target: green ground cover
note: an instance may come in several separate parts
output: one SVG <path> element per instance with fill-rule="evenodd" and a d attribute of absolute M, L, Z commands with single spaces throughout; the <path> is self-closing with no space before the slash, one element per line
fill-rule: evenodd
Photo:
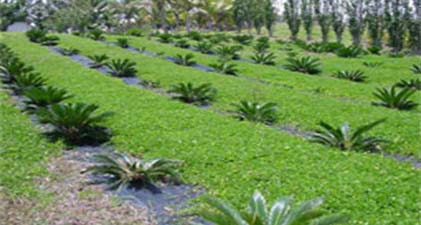
<path fill-rule="evenodd" d="M 50 144 L 40 135 L 38 130 L 31 123 L 28 116 L 24 114 L 14 107 L 6 92 L 0 88 L 0 178 L 0 192 L 4 192 L 9 197 L 21 196 L 32 197 L 37 196 L 39 190 L 33 182 L 36 177 L 47 174 L 46 161 L 48 157 L 59 152 L 59 145 Z"/>
<path fill-rule="evenodd" d="M 183 174 L 186 181 L 203 185 L 212 193 L 232 201 L 238 205 L 242 204 L 255 189 L 259 189 L 272 200 L 278 196 L 293 194 L 299 200 L 323 196 L 327 198 L 326 211 L 340 211 L 350 214 L 353 224 L 418 224 L 420 184 L 420 172 L 403 163 L 374 154 L 347 152 L 326 148 L 274 130 L 265 126 L 242 122 L 201 109 L 180 103 L 146 90 L 128 86 L 118 79 L 105 76 L 94 70 L 88 69 L 65 57 L 52 53 L 46 48 L 26 41 L 23 35 L 7 34 L 4 40 L 26 63 L 32 65 L 48 79 L 50 83 L 66 89 L 76 97 L 72 100 L 99 104 L 101 110 L 112 111 L 117 113 L 105 124 L 116 133 L 112 140 L 117 149 L 148 156 L 183 159 L 185 163 Z M 138 62 L 141 75 L 157 76 L 161 73 L 165 73 L 166 62 L 142 56 L 136 56 L 113 47 L 107 47 L 91 41 L 62 36 L 64 45 L 76 44 L 83 52 L 109 53 L 112 57 L 127 56 Z M 192 79 L 196 76 L 187 68 L 183 71 L 177 72 L 173 64 L 173 72 L 168 74 L 174 79 L 181 80 L 181 72 L 187 72 Z M 226 79 L 226 83 L 239 82 L 233 89 L 239 89 L 243 84 L 237 80 Z M 155 69 L 147 68 L 150 63 L 155 63 Z"/>
<path fill-rule="evenodd" d="M 113 58 L 129 58 L 137 63 L 138 74 L 141 78 L 149 80 L 159 81 L 165 89 L 178 82 L 211 83 L 218 89 L 218 96 L 213 105 L 214 109 L 226 111 L 233 109 L 232 104 L 243 100 L 269 101 L 277 103 L 280 108 L 280 124 L 290 124 L 306 130 L 314 130 L 321 119 L 336 124 L 341 124 L 347 121 L 354 126 L 359 126 L 387 116 L 388 121 L 377 129 L 373 130 L 372 134 L 380 136 L 391 141 L 388 152 L 404 154 L 411 154 L 421 158 L 421 144 L 418 140 L 420 131 L 418 126 L 412 122 L 419 120 L 419 111 L 409 112 L 403 112 L 380 107 L 371 106 L 369 102 L 357 103 L 345 102 L 332 97 L 303 93 L 285 88 L 269 86 L 255 82 L 209 72 L 204 72 L 190 67 L 177 66 L 173 63 L 157 58 L 131 52 L 115 46 L 110 46 L 87 39 L 66 35 L 61 35 L 61 46 L 78 48 L 85 55 L 106 54 Z"/>

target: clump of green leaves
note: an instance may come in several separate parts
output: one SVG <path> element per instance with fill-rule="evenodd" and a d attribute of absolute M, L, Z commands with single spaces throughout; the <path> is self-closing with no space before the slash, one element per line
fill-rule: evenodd
<path fill-rule="evenodd" d="M 135 70 L 136 63 L 131 61 L 128 59 L 119 59 L 115 60 L 111 60 L 111 62 L 106 63 L 106 66 L 111 70 L 111 74 L 114 76 L 119 77 L 135 77 L 137 72 L 136 68 Z"/>
<path fill-rule="evenodd" d="M 277 57 L 273 54 L 275 53 L 267 53 L 263 52 L 263 53 L 256 52 L 251 58 L 254 62 L 254 63 L 258 64 L 269 65 L 275 65 L 275 61 L 273 60 Z"/>
<path fill-rule="evenodd" d="M 366 80 L 367 76 L 365 76 L 363 71 L 359 70 L 353 70 L 351 71 L 345 70 L 341 71 L 339 71 L 334 74 L 334 76 L 340 79 L 345 79 L 356 82 L 363 82 Z"/>
<path fill-rule="evenodd" d="M 361 47 L 352 45 L 351 46 L 345 47 L 338 49 L 336 53 L 339 57 L 348 58 L 356 58 L 364 54 L 365 54 L 365 52 Z"/>
<path fill-rule="evenodd" d="M 312 134 L 310 140 L 314 142 L 320 143 L 328 146 L 338 148 L 342 150 L 355 150 L 374 151 L 378 151 L 382 149 L 380 144 L 385 143 L 385 140 L 379 138 L 373 137 L 365 137 L 364 134 L 368 132 L 377 126 L 385 121 L 385 119 L 382 119 L 360 127 L 353 131 L 352 130 L 348 123 L 346 123 L 337 128 L 334 127 L 322 121 L 320 124 L 321 129 Z"/>
<path fill-rule="evenodd" d="M 277 111 L 278 111 L 276 103 L 262 103 L 246 101 L 240 101 L 240 103 L 232 104 L 235 108 L 234 113 L 236 118 L 240 119 L 241 120 L 245 120 L 254 122 L 258 122 L 267 124 L 271 124 L 277 121 Z"/>
<path fill-rule="evenodd" d="M 118 38 L 117 40 L 117 44 L 116 42 L 117 46 L 118 46 L 122 48 L 128 48 L 129 46 L 129 40 L 126 38 Z"/>
<path fill-rule="evenodd" d="M 237 42 L 243 45 L 250 45 L 254 38 L 252 35 L 235 35 L 237 36 L 233 36 L 232 39 Z"/>
<path fill-rule="evenodd" d="M 111 189 L 115 189 L 120 190 L 125 187 L 138 189 L 143 188 L 149 188 L 154 191 L 159 189 L 155 185 L 156 182 L 180 184 L 181 180 L 178 170 L 181 165 L 181 162 L 176 160 L 161 159 L 161 158 L 148 160 L 136 158 L 132 156 L 121 153 L 115 153 L 111 154 L 101 154 L 95 156 L 96 165 L 90 167 L 84 172 L 89 172 L 95 175 L 107 176 L 106 182 Z"/>
<path fill-rule="evenodd" d="M 415 74 L 421 74 L 421 63 L 419 64 L 413 64 L 411 68 L 411 71 Z"/>
<path fill-rule="evenodd" d="M 62 102 L 62 101 L 70 98 L 74 95 L 70 95 L 66 90 L 53 87 L 49 86 L 43 86 L 41 87 L 37 87 L 29 89 L 23 91 L 23 94 L 26 98 L 25 103 L 27 104 L 27 108 L 29 109 L 33 109 L 44 108 L 48 106 Z"/>
<path fill-rule="evenodd" d="M 407 80 L 402 80 L 395 84 L 395 86 L 402 88 L 407 88 L 415 90 L 421 90 L 421 80 L 417 78 L 418 79 L 413 79 L 406 81 Z"/>
<path fill-rule="evenodd" d="M 205 105 L 214 100 L 216 96 L 217 92 L 217 90 L 209 83 L 202 84 L 198 86 L 193 85 L 195 84 L 189 83 L 180 83 L 176 85 L 173 85 L 169 91 L 171 93 L 175 94 L 175 98 L 180 100 L 186 103 L 193 104 L 201 105 Z"/>
<path fill-rule="evenodd" d="M 3 60 L 0 65 L 0 75 L 4 83 L 13 83 L 16 81 L 16 77 L 17 77 L 21 75 L 33 72 L 34 68 L 32 66 L 28 66 L 17 58 L 13 57 L 6 60 Z"/>
<path fill-rule="evenodd" d="M 26 32 L 26 35 L 31 42 L 38 43 L 44 45 L 50 46 L 52 45 L 56 45 L 59 40 L 60 39 L 56 36 L 52 35 L 48 35 L 48 33 L 46 30 L 38 29 L 31 29 Z"/>
<path fill-rule="evenodd" d="M 236 75 L 238 70 L 236 68 L 236 64 L 234 64 L 226 62 L 220 62 L 216 64 L 210 64 L 210 68 L 211 66 L 216 72 L 229 75 Z"/>
<path fill-rule="evenodd" d="M 103 54 L 101 55 L 92 55 L 87 57 L 91 60 L 92 60 L 92 63 L 90 65 L 91 68 L 98 68 L 106 65 L 109 58 L 107 55 Z"/>
<path fill-rule="evenodd" d="M 256 191 L 250 199 L 248 207 L 244 210 L 238 210 L 229 203 L 214 197 L 205 197 L 204 202 L 206 206 L 196 211 L 196 214 L 208 221 L 216 225 L 288 225 L 309 224 L 328 225 L 344 223 L 348 220 L 342 215 L 338 214 L 334 214 L 326 216 L 318 209 L 324 202 L 324 198 L 317 198 L 312 200 L 306 201 L 295 207 L 293 205 L 293 197 L 280 197 L 270 208 L 268 205 L 266 200 L 260 192 Z"/>
<path fill-rule="evenodd" d="M 52 134 L 53 138 L 58 136 L 64 139 L 67 143 L 81 145 L 102 143 L 108 140 L 110 135 L 107 129 L 98 125 L 113 113 L 107 112 L 95 115 L 95 112 L 99 107 L 93 104 L 79 103 L 70 103 L 60 104 L 62 103 L 52 105 L 46 108 L 41 109 L 35 112 L 42 123 L 48 123 L 54 126 L 54 131 Z"/>
<path fill-rule="evenodd" d="M 173 38 L 174 37 L 170 34 L 166 33 L 162 34 L 161 33 L 158 37 L 160 42 L 163 43 L 171 43 Z"/>
<path fill-rule="evenodd" d="M 406 88 L 399 90 L 394 86 L 390 88 L 379 88 L 375 90 L 377 91 L 373 93 L 375 97 L 376 97 L 381 101 L 372 103 L 375 105 L 401 110 L 410 110 L 415 108 L 419 105 L 418 104 L 410 99 L 411 96 L 415 94 L 416 91 L 410 88 Z"/>
<path fill-rule="evenodd" d="M 190 54 L 183 55 L 177 54 L 174 62 L 177 64 L 185 66 L 192 66 L 197 63 L 193 60 L 194 56 L 193 54 L 189 53 Z"/>
<path fill-rule="evenodd" d="M 66 56 L 70 56 L 74 55 L 79 54 L 80 51 L 77 49 L 73 48 L 69 47 L 71 48 L 60 48 L 59 51 L 62 55 Z"/>
<path fill-rule="evenodd" d="M 185 48 L 186 49 L 190 47 L 190 45 L 188 41 L 184 39 L 179 39 L 181 40 L 176 41 L 174 45 L 177 47 L 181 48 Z"/>
<path fill-rule="evenodd" d="M 213 47 L 212 43 L 206 42 L 199 42 L 195 47 L 198 51 L 204 54 L 210 54 L 212 53 L 212 49 Z"/>
<path fill-rule="evenodd" d="M 242 48 L 241 46 L 221 46 L 217 48 L 216 47 L 216 52 L 220 58 L 222 58 L 226 60 L 227 61 L 233 59 L 238 59 L 240 58 L 239 51 L 243 49 Z"/>
<path fill-rule="evenodd" d="M 321 72 L 321 68 L 320 60 L 316 58 L 313 58 L 309 56 L 303 56 L 305 57 L 297 58 L 289 58 L 287 59 L 287 63 L 283 67 L 288 70 L 293 71 L 309 74 L 317 74 Z"/>
<path fill-rule="evenodd" d="M 103 31 L 99 29 L 94 29 L 90 30 L 87 36 L 92 39 L 97 41 L 101 41 L 105 40 L 105 36 Z"/>
<path fill-rule="evenodd" d="M 12 86 L 12 87 L 17 93 L 21 93 L 25 90 L 28 90 L 34 88 L 39 88 L 45 85 L 46 84 L 46 80 L 37 73 L 26 73 L 16 77 L 15 83 Z"/>
<path fill-rule="evenodd" d="M 363 62 L 363 65 L 369 68 L 377 68 L 381 66 L 382 65 L 384 64 L 381 62 Z"/>

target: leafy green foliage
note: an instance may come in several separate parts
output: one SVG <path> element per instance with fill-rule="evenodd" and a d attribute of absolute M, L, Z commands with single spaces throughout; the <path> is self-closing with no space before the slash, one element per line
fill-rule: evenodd
<path fill-rule="evenodd" d="M 310 140 L 319 143 L 344 150 L 355 150 L 374 151 L 378 151 L 382 150 L 381 144 L 386 142 L 385 140 L 374 137 L 365 137 L 364 134 L 368 132 L 378 125 L 384 122 L 386 119 L 381 119 L 367 125 L 362 126 L 358 128 L 353 132 L 351 128 L 348 123 L 346 123 L 337 128 L 334 127 L 324 122 L 320 122 L 321 129 L 312 134 Z"/>
<path fill-rule="evenodd" d="M 98 68 L 106 65 L 109 58 L 107 55 L 103 54 L 99 55 L 92 55 L 87 57 L 91 60 L 92 60 L 92 62 L 90 66 L 92 68 Z"/>
<path fill-rule="evenodd" d="M 16 80 L 13 86 L 13 88 L 17 93 L 21 93 L 22 91 L 27 90 L 33 88 L 39 88 L 45 85 L 46 83 L 46 79 L 45 79 L 38 74 L 36 73 L 26 73 L 16 77 Z"/>
<path fill-rule="evenodd" d="M 94 30 L 90 30 L 88 34 L 88 37 L 92 39 L 97 41 L 101 41 L 105 40 L 104 32 L 102 30 L 98 29 L 92 29 Z"/>
<path fill-rule="evenodd" d="M 118 46 L 122 48 L 128 48 L 129 46 L 129 40 L 126 38 L 118 38 L 117 40 L 117 44 L 116 42 L 117 46 Z"/>
<path fill-rule="evenodd" d="M 250 45 L 252 42 L 254 38 L 252 35 L 235 35 L 237 36 L 233 36 L 232 39 L 237 42 L 243 45 Z"/>
<path fill-rule="evenodd" d="M 177 47 L 184 48 L 189 48 L 190 46 L 189 42 L 188 41 L 184 39 L 179 39 L 181 40 L 176 41 L 174 45 Z"/>
<path fill-rule="evenodd" d="M 44 45 L 50 46 L 51 45 L 56 45 L 59 40 L 58 36 L 48 35 L 47 31 L 39 29 L 32 29 L 28 31 L 27 30 L 26 35 L 31 42 L 38 43 Z"/>
<path fill-rule="evenodd" d="M 135 70 L 136 63 L 131 61 L 128 59 L 120 59 L 114 60 L 114 59 L 107 63 L 106 62 L 106 66 L 110 69 L 113 76 L 120 77 L 135 77 L 137 72 L 136 68 Z"/>
<path fill-rule="evenodd" d="M 170 34 L 166 33 L 162 34 L 161 34 L 157 37 L 159 38 L 158 40 L 162 43 L 171 43 L 173 38 L 174 37 Z"/>
<path fill-rule="evenodd" d="M 380 55 L 382 50 L 382 48 L 377 46 L 372 46 L 366 49 L 372 54 L 376 55 Z"/>
<path fill-rule="evenodd" d="M 288 70 L 293 71 L 309 74 L 317 74 L 321 72 L 321 68 L 320 60 L 316 58 L 313 58 L 309 56 L 303 56 L 305 57 L 297 58 L 289 58 L 287 59 L 287 63 L 283 67 Z"/>
<path fill-rule="evenodd" d="M 270 47 L 269 39 L 266 37 L 262 37 L 258 39 L 256 45 L 254 47 L 255 51 L 259 53 L 265 53 Z"/>
<path fill-rule="evenodd" d="M 226 62 L 221 62 L 214 64 L 210 64 L 211 67 L 215 69 L 216 72 L 224 74 L 232 75 L 236 75 L 238 70 L 236 68 L 236 64 L 234 64 Z"/>
<path fill-rule="evenodd" d="M 197 211 L 196 213 L 208 221 L 216 225 L 287 225 L 310 224 L 327 225 L 344 223 L 348 220 L 343 216 L 339 214 L 335 214 L 327 216 L 323 216 L 323 214 L 318 208 L 323 204 L 324 200 L 323 198 L 318 198 L 301 203 L 299 206 L 293 207 L 293 197 L 280 197 L 270 208 L 268 205 L 266 200 L 260 192 L 256 191 L 250 198 L 248 206 L 245 210 L 240 211 L 235 208 L 229 203 L 214 197 L 207 197 L 203 199 L 207 207 Z"/>
<path fill-rule="evenodd" d="M 367 77 L 368 76 L 365 76 L 363 71 L 359 70 L 354 70 L 350 71 L 346 70 L 342 70 L 335 73 L 334 76 L 341 79 L 345 79 L 356 82 L 364 82 Z"/>
<path fill-rule="evenodd" d="M 185 36 L 188 37 L 193 40 L 197 41 L 201 41 L 203 40 L 203 36 L 201 35 L 202 34 L 196 31 L 192 31 L 190 32 Z"/>
<path fill-rule="evenodd" d="M 193 60 L 194 56 L 193 54 L 189 53 L 190 54 L 183 55 L 177 54 L 175 58 L 175 61 L 173 61 L 177 64 L 185 66 L 191 66 L 197 63 Z"/>
<path fill-rule="evenodd" d="M 60 48 L 59 51 L 62 55 L 69 56 L 70 56 L 74 55 L 79 54 L 80 51 L 78 49 L 72 48 Z"/>
<path fill-rule="evenodd" d="M 60 104 L 53 104 L 49 107 L 37 110 L 36 113 L 41 122 L 50 124 L 54 126 L 55 130 L 53 135 L 60 135 L 67 143 L 80 145 L 81 144 L 92 144 L 101 143 L 109 139 L 109 133 L 105 128 L 97 126 L 113 113 L 107 112 L 96 115 L 94 115 L 95 112 L 99 107 L 93 104 L 79 103 L 70 103 Z"/>
<path fill-rule="evenodd" d="M 360 56 L 364 54 L 365 54 L 365 52 L 361 47 L 352 45 L 351 46 L 345 47 L 338 49 L 336 53 L 339 57 L 348 58 L 355 58 Z"/>
<path fill-rule="evenodd" d="M 223 58 L 227 60 L 235 59 L 239 59 L 240 57 L 239 53 L 238 52 L 242 50 L 242 47 L 240 46 L 221 46 L 217 48 L 216 47 L 216 52 L 219 56 L 219 57 Z"/>
<path fill-rule="evenodd" d="M 125 187 L 141 189 L 142 188 L 152 188 L 156 190 L 155 182 L 171 183 L 180 184 L 181 180 L 178 170 L 181 165 L 180 161 L 164 159 L 161 158 L 148 160 L 136 158 L 132 156 L 120 153 L 116 153 L 112 154 L 103 154 L 95 156 L 96 165 L 89 167 L 85 172 L 90 172 L 95 175 L 99 175 L 109 177 L 106 181 L 111 189 L 116 189 L 120 190 Z"/>
<path fill-rule="evenodd" d="M 215 99 L 217 92 L 217 90 L 209 83 L 202 84 L 196 87 L 191 83 L 180 83 L 176 85 L 173 85 L 169 91 L 171 93 L 176 94 L 175 98 L 180 100 L 186 103 L 192 104 L 205 105 Z"/>
<path fill-rule="evenodd" d="M 62 102 L 62 101 L 70 98 L 74 96 L 69 94 L 66 90 L 48 86 L 44 87 L 43 85 L 43 87 L 39 87 L 33 88 L 26 90 L 24 90 L 23 95 L 28 99 L 24 101 L 27 105 L 27 108 L 30 109 L 44 108 L 48 106 Z"/>
<path fill-rule="evenodd" d="M 344 45 L 340 43 L 336 42 L 315 42 L 313 43 L 304 45 L 303 48 L 308 51 L 319 53 L 324 53 L 335 52 L 342 48 L 344 48 Z"/>
<path fill-rule="evenodd" d="M 421 74 L 421 62 L 420 64 L 416 65 L 418 64 L 413 64 L 411 70 L 414 74 Z"/>
<path fill-rule="evenodd" d="M 275 53 L 262 53 L 256 52 L 251 58 L 256 64 L 273 65 L 275 65 L 275 61 L 273 60 L 277 57 L 273 54 Z"/>
<path fill-rule="evenodd" d="M 33 70 L 34 70 L 32 66 L 28 66 L 24 63 L 18 59 L 13 57 L 7 60 L 4 60 L 0 65 L 0 75 L 4 83 L 13 83 L 16 81 L 16 77 L 17 77 L 24 74 L 33 72 Z"/>
<path fill-rule="evenodd" d="M 198 51 L 204 54 L 208 54 L 212 53 L 212 49 L 213 47 L 212 43 L 206 42 L 199 42 L 195 47 Z"/>
<path fill-rule="evenodd" d="M 234 112 L 235 113 L 235 117 L 241 120 L 245 120 L 255 122 L 259 122 L 267 124 L 269 124 L 273 123 L 277 121 L 277 111 L 278 111 L 276 103 L 262 103 L 245 101 L 241 101 L 238 103 L 232 105 L 236 108 Z"/>
<path fill-rule="evenodd" d="M 130 29 L 125 33 L 130 36 L 140 37 L 144 36 L 144 31 L 140 29 L 132 28 L 133 29 Z"/>
<path fill-rule="evenodd" d="M 401 88 L 407 88 L 415 90 L 421 90 L 421 81 L 418 77 L 417 79 L 413 79 L 406 81 L 407 80 L 402 80 L 399 82 L 394 85 Z"/>
<path fill-rule="evenodd" d="M 390 88 L 379 88 L 375 90 L 377 91 L 373 93 L 375 97 L 376 97 L 381 101 L 379 102 L 375 102 L 372 104 L 400 110 L 410 110 L 415 108 L 419 105 L 418 104 L 410 99 L 410 98 L 416 91 L 410 88 L 405 88 L 401 90 L 397 90 L 395 86 L 394 86 Z"/>

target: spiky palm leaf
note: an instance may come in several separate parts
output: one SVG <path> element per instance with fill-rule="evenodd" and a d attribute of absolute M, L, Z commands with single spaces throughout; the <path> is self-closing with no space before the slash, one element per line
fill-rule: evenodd
<path fill-rule="evenodd" d="M 256 191 L 250 198 L 248 207 L 245 210 L 241 211 L 235 208 L 227 202 L 213 197 L 205 197 L 204 201 L 207 207 L 197 211 L 197 214 L 215 225 L 288 225 L 309 224 L 328 225 L 344 223 L 348 220 L 343 215 L 335 214 L 326 216 L 318 209 L 325 200 L 322 198 L 318 198 L 301 203 L 298 207 L 293 207 L 292 197 L 282 197 L 277 200 L 272 207 L 269 207 L 266 200 L 260 192 Z"/>
<path fill-rule="evenodd" d="M 13 84 L 13 88 L 16 92 L 20 93 L 25 90 L 27 90 L 33 88 L 39 88 L 45 85 L 46 83 L 46 79 L 45 79 L 38 74 L 36 73 L 27 73 L 17 76 L 16 79 L 14 86 Z"/>
<path fill-rule="evenodd" d="M 277 57 L 273 54 L 275 53 L 260 53 L 258 52 L 253 56 L 250 58 L 257 64 L 271 65 L 275 65 L 275 61 L 273 60 Z"/>
<path fill-rule="evenodd" d="M 126 38 L 118 38 L 116 43 L 117 45 L 118 46 L 122 48 L 128 48 L 129 46 L 129 40 Z"/>
<path fill-rule="evenodd" d="M 99 41 L 105 40 L 104 32 L 102 30 L 98 29 L 94 29 L 89 31 L 88 37 L 94 40 Z"/>
<path fill-rule="evenodd" d="M 184 102 L 191 104 L 191 103 L 196 104 L 207 104 L 214 99 L 217 93 L 216 89 L 212 87 L 213 86 L 209 83 L 203 84 L 196 87 L 191 83 L 180 83 L 176 85 L 173 85 L 169 91 L 171 93 L 177 94 L 176 95 L 175 99 L 176 98 Z"/>
<path fill-rule="evenodd" d="M 50 124 L 55 127 L 55 131 L 61 135 L 64 139 L 73 144 L 84 144 L 83 141 L 91 141 L 95 140 L 100 141 L 107 139 L 107 135 L 105 129 L 98 129 L 97 124 L 102 122 L 113 113 L 107 112 L 96 115 L 94 115 L 95 112 L 99 107 L 93 104 L 79 103 L 67 103 L 63 104 L 55 104 L 48 107 L 37 110 L 36 113 L 41 122 Z"/>
<path fill-rule="evenodd" d="M 88 56 L 89 59 L 93 61 L 90 65 L 91 68 L 98 68 L 103 66 L 107 64 L 107 61 L 109 58 L 107 55 L 103 54 L 101 55 L 96 55 Z"/>
<path fill-rule="evenodd" d="M 47 31 L 39 29 L 32 29 L 28 31 L 27 30 L 26 35 L 31 42 L 38 43 L 44 45 L 56 45 L 59 39 L 57 36 L 49 35 L 47 35 Z"/>
<path fill-rule="evenodd" d="M 287 59 L 287 63 L 283 67 L 288 70 L 304 73 L 309 74 L 317 74 L 321 72 L 321 68 L 320 60 L 316 58 L 313 58 L 309 56 L 304 56 L 306 57 L 296 58 L 289 58 Z"/>
<path fill-rule="evenodd" d="M 390 88 L 379 88 L 375 90 L 377 91 L 373 93 L 375 97 L 376 97 L 381 101 L 379 102 L 375 102 L 372 104 L 400 110 L 410 110 L 416 108 L 419 104 L 409 99 L 411 96 L 416 93 L 416 90 L 414 90 L 410 88 L 406 88 L 399 90 L 394 86 Z"/>
<path fill-rule="evenodd" d="M 193 60 L 194 56 L 193 54 L 189 53 L 190 54 L 183 55 L 177 54 L 175 58 L 175 63 L 180 65 L 187 66 L 191 66 L 197 63 Z"/>
<path fill-rule="evenodd" d="M 334 74 L 334 76 L 341 79 L 345 79 L 356 82 L 364 82 L 367 77 L 368 76 L 365 76 L 363 71 L 359 70 L 353 70 L 351 71 L 345 70 L 341 71 L 338 71 L 338 72 Z"/>
<path fill-rule="evenodd" d="M 373 151 L 377 151 L 381 150 L 381 144 L 386 142 L 384 140 L 379 138 L 373 137 L 365 137 L 364 134 L 385 121 L 385 119 L 381 119 L 367 125 L 362 126 L 358 128 L 354 131 L 352 131 L 348 123 L 336 128 L 322 121 L 320 125 L 322 129 L 317 131 L 311 136 L 310 140 L 319 143 L 329 146 L 338 148 L 342 150 L 358 150 Z"/>
<path fill-rule="evenodd" d="M 34 68 L 31 66 L 27 66 L 17 58 L 10 58 L 10 59 L 6 61 L 6 59 L 0 66 L 0 76 L 3 80 L 3 82 L 8 83 L 12 83 L 16 81 L 16 77 L 20 76 L 21 75 L 33 72 Z"/>
<path fill-rule="evenodd" d="M 240 46 L 221 46 L 215 49 L 216 53 L 220 56 L 219 57 L 223 58 L 227 60 L 235 59 L 239 59 L 240 57 L 238 52 L 243 48 Z"/>
<path fill-rule="evenodd" d="M 408 81 L 404 80 L 402 80 L 399 82 L 394 85 L 401 88 L 409 88 L 415 90 L 421 90 L 421 80 L 417 78 L 418 79 L 412 79 Z"/>
<path fill-rule="evenodd" d="M 236 68 L 237 65 L 236 64 L 232 64 L 224 62 L 220 62 L 222 63 L 214 64 L 210 64 L 210 67 L 214 68 L 216 72 L 224 74 L 232 75 L 236 75 L 236 74 L 238 70 Z"/>
<path fill-rule="evenodd" d="M 101 175 L 111 177 L 107 181 L 110 189 L 117 189 L 119 190 L 125 187 L 130 187 L 141 188 L 155 185 L 153 184 L 158 181 L 167 183 L 172 182 L 178 185 L 181 181 L 180 176 L 177 170 L 181 165 L 180 161 L 164 159 L 154 159 L 148 160 L 140 159 L 121 153 L 115 153 L 106 155 L 104 154 L 94 156 L 97 164 L 88 168 L 85 172 L 90 172 L 96 175 Z"/>
<path fill-rule="evenodd" d="M 111 62 L 106 63 L 106 66 L 110 69 L 113 76 L 120 77 L 132 77 L 136 76 L 137 71 L 135 67 L 136 65 L 136 63 L 131 61 L 128 59 L 119 59 L 115 60 L 111 60 Z"/>
<path fill-rule="evenodd" d="M 265 53 L 270 47 L 269 41 L 258 41 L 256 45 L 254 46 L 254 50 L 259 53 Z"/>
<path fill-rule="evenodd" d="M 415 74 L 421 74 L 421 62 L 420 64 L 416 65 L 418 64 L 413 64 L 411 68 L 411 71 Z"/>
<path fill-rule="evenodd" d="M 252 35 L 235 35 L 237 36 L 233 36 L 232 39 L 237 42 L 243 45 L 250 45 L 252 42 L 254 38 Z"/>
<path fill-rule="evenodd" d="M 350 58 L 355 58 L 360 56 L 364 54 L 365 54 L 365 52 L 361 47 L 357 46 L 356 46 L 350 45 L 352 46 L 345 47 L 338 49 L 336 53 L 339 57 Z"/>
<path fill-rule="evenodd" d="M 168 34 L 160 34 L 158 37 L 160 42 L 163 43 L 171 43 L 172 41 L 173 36 L 172 35 L 167 33 Z"/>
<path fill-rule="evenodd" d="M 212 51 L 213 45 L 211 43 L 207 42 L 199 42 L 195 47 L 198 51 L 204 54 L 208 54 L 212 53 Z"/>
<path fill-rule="evenodd" d="M 47 87 L 37 87 L 29 89 L 23 91 L 23 95 L 28 99 L 24 101 L 27 105 L 28 109 L 34 109 L 46 107 L 50 105 L 56 104 L 62 101 L 70 98 L 74 96 L 70 94 L 65 90 L 49 86 L 45 86 Z"/>
<path fill-rule="evenodd" d="M 235 112 L 235 117 L 241 120 L 249 120 L 247 121 L 266 123 L 268 124 L 276 122 L 277 118 L 277 104 L 273 103 L 265 103 L 261 104 L 256 102 L 242 101 L 239 102 L 241 103 L 233 104 L 236 109 L 235 108 L 234 114 Z"/>

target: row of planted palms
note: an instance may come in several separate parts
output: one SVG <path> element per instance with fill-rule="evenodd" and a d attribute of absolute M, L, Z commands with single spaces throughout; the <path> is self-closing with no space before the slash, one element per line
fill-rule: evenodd
<path fill-rule="evenodd" d="M 25 97 L 25 108 L 28 112 L 36 114 L 42 123 L 49 123 L 55 127 L 54 133 L 57 134 L 69 144 L 75 145 L 98 144 L 110 138 L 110 131 L 104 127 L 98 125 L 107 117 L 112 114 L 108 112 L 94 115 L 99 106 L 83 103 L 61 103 L 62 101 L 73 97 L 63 89 L 47 86 L 46 80 L 31 67 L 27 66 L 22 62 L 5 45 L 0 45 L 0 72 L 3 82 L 16 94 Z M 338 224 L 347 221 L 345 216 L 338 214 L 325 216 L 319 208 L 325 199 L 319 198 L 304 202 L 296 207 L 292 207 L 293 201 L 292 197 L 281 198 L 269 209 L 265 200 L 259 192 L 254 192 L 249 205 L 245 211 L 238 211 L 227 202 L 213 197 L 205 197 L 203 202 L 212 207 L 201 207 L 200 210 L 195 210 L 195 214 L 217 224 L 235 223 L 240 224 L 266 224 L 274 225 L 316 222 L 320 224 Z M 95 156 L 97 164 L 88 168 L 83 172 L 90 172 L 95 175 L 109 177 L 106 181 L 111 189 L 120 189 L 125 187 L 134 188 L 147 188 L 160 191 L 155 182 L 181 184 L 181 178 L 178 172 L 181 162 L 176 160 L 158 159 L 146 160 L 119 153 L 101 154 Z M 196 103 L 210 100 L 209 95 L 209 87 L 205 85 L 198 89 L 180 84 L 171 91 L 181 94 L 177 97 L 185 102 Z M 132 75 L 135 71 L 132 63 L 123 63 L 125 69 L 118 71 L 119 66 L 109 66 L 114 71 L 112 75 L 119 76 Z M 109 57 L 103 56 L 92 56 L 93 61 L 92 68 L 108 64 L 104 62 Z M 205 94 L 193 95 L 193 100 L 183 95 L 185 88 L 190 89 L 200 90 Z M 76 54 L 76 50 L 68 49 L 63 52 L 70 54 Z M 128 62 L 128 60 L 117 60 L 113 62 Z M 199 98 L 204 95 L 209 97 Z M 108 65 L 116 64 L 112 62 Z"/>

